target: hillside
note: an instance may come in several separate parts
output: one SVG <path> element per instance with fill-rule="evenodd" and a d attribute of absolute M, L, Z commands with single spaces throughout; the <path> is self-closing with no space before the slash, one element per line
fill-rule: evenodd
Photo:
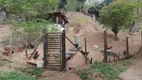
<path fill-rule="evenodd" d="M 66 14 L 69 20 L 69 24 L 66 25 L 66 27 L 67 37 L 71 39 L 74 43 L 76 41 L 76 37 L 77 38 L 79 45 L 83 48 L 81 48 L 84 52 L 84 39 L 86 36 L 87 40 L 87 50 L 89 53 L 88 57 L 91 58 L 93 58 L 93 62 L 97 61 L 100 62 L 103 60 L 103 56 L 101 52 L 99 51 L 103 50 L 104 45 L 103 42 L 103 29 L 101 25 L 99 25 L 97 21 L 95 21 L 90 17 L 81 13 L 75 12 L 70 12 Z M 79 76 L 75 74 L 76 69 L 77 70 L 81 70 L 91 65 L 87 65 L 86 67 L 85 63 L 85 59 L 81 53 L 77 51 L 76 55 L 74 55 L 72 59 L 70 59 L 67 63 L 67 70 L 66 72 L 52 71 L 47 71 L 47 70 L 42 73 L 40 78 L 38 79 L 41 80 L 46 80 L 48 77 L 48 80 L 81 80 Z M 114 40 L 114 37 L 112 32 L 110 31 L 108 31 L 107 38 L 108 45 L 112 46 L 112 51 L 118 54 L 119 53 L 121 53 L 122 56 L 122 52 L 126 49 L 125 37 L 125 33 L 124 32 L 120 32 L 118 35 L 119 40 L 118 41 Z M 9 63 L 4 66 L 5 67 L 0 67 L 0 70 L 5 69 L 10 71 L 18 68 L 32 68 L 27 65 L 25 65 L 26 63 L 25 54 L 25 50 L 22 52 L 15 53 L 12 55 L 12 59 L 13 63 Z M 140 34 L 141 36 L 140 32 L 137 32 L 132 35 L 129 35 L 129 45 L 130 53 L 133 54 L 138 51 L 141 41 Z M 0 34 L 1 32 L 0 38 L 1 42 L 3 42 L 7 40 L 9 40 L 10 34 L 10 26 L 8 25 L 0 25 Z M 37 51 L 38 50 L 40 54 L 41 55 L 39 60 L 42 59 L 43 51 L 42 44 L 38 47 Z M 67 40 L 66 44 L 67 48 L 67 52 L 73 47 L 71 43 Z M 132 67 L 135 66 L 137 67 L 137 65 L 134 65 L 137 64 L 139 64 L 136 59 L 135 61 L 131 60 L 129 60 L 136 63 L 132 66 Z M 126 70 L 126 74 L 129 73 L 133 73 L 134 72 L 129 72 L 129 68 L 128 71 L 128 72 Z M 0 44 L 2 50 L 3 46 L 4 47 L 3 43 Z M 70 70 L 69 71 L 69 67 L 71 67 L 74 69 Z M 29 53 L 33 51 L 34 50 L 28 50 Z M 110 57 L 111 60 L 113 60 L 113 57 Z M 99 47 L 94 47 L 94 45 L 96 45 Z M 139 65 L 138 65 L 139 69 L 141 70 Z M 131 80 L 129 79 L 123 79 L 126 80 Z M 131 66 L 130 66 L 130 69 L 132 69 Z M 125 75 L 125 71 L 124 74 L 121 75 Z M 24 67 L 21 67 L 22 66 Z M 135 70 L 135 67 L 134 69 Z"/>

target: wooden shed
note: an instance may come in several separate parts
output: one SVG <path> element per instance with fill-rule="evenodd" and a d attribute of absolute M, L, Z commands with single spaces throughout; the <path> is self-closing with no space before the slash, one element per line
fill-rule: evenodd
<path fill-rule="evenodd" d="M 51 12 L 47 13 L 46 18 L 48 20 L 50 20 L 54 22 L 60 24 L 64 24 L 62 23 L 66 24 L 69 23 L 66 16 L 61 12 L 59 11 L 57 12 Z"/>

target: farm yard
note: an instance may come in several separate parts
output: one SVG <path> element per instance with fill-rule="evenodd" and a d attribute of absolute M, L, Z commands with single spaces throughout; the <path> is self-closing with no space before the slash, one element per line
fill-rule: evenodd
<path fill-rule="evenodd" d="M 103 9 L 103 6 L 98 17 L 96 13 L 87 12 L 86 14 L 85 10 L 75 11 L 76 7 L 71 7 L 70 0 L 67 0 L 67 3 L 65 7 L 67 11 L 57 11 L 59 10 L 54 11 L 52 10 L 59 7 L 51 5 L 57 5 L 58 1 L 54 0 L 50 1 L 50 5 L 46 4 L 44 5 L 48 5 L 48 8 L 46 6 L 45 10 L 49 10 L 45 13 L 38 14 L 41 12 L 35 10 L 32 5 L 33 10 L 31 12 L 28 8 L 22 9 L 29 12 L 22 15 L 24 16 L 19 15 L 19 10 L 20 8 L 13 12 L 9 10 L 16 7 L 11 4 L 11 8 L 7 7 L 6 11 L 7 15 L 0 15 L 0 34 L 1 32 L 0 39 L 0 80 L 142 80 L 142 68 L 141 70 L 142 65 L 141 60 L 142 62 L 142 34 L 141 29 L 142 31 L 141 18 L 141 8 L 134 7 L 134 2 L 128 2 L 132 10 L 131 11 L 139 9 L 138 13 L 133 14 L 128 10 L 127 14 L 128 17 L 133 16 L 127 21 L 124 20 L 124 24 L 117 24 L 124 27 L 115 26 L 111 26 L 116 22 L 114 21 L 119 22 L 118 16 L 121 16 L 116 12 L 112 13 L 113 18 L 117 18 L 117 20 L 113 20 L 108 21 L 107 16 L 108 18 L 107 11 L 111 11 L 112 7 L 120 0 L 113 1 L 106 5 Z M 39 2 L 35 0 L 33 6 L 40 6 L 35 3 L 43 4 L 43 2 Z M 124 0 L 121 0 L 118 6 L 119 7 L 123 4 Z M 0 3 L 0 9 L 3 10 L 3 5 Z M 75 5 L 75 1 L 79 0 L 71 0 L 74 1 L 73 5 Z M 126 5 L 126 10 L 130 9 Z M 24 6 L 28 7 L 31 5 L 26 5 Z M 102 12 L 106 10 L 106 14 Z M 33 11 L 38 13 L 31 13 Z M 121 21 L 124 19 L 120 17 Z M 121 28 L 120 30 L 115 27 Z M 43 0 L 45 1 L 49 1 L 51 0 Z M 138 3 L 142 2 L 138 0 Z M 136 16 L 136 19 L 132 18 Z M 32 1 L 28 4 L 33 3 Z M 113 15 L 118 15 L 114 17 Z M 136 4 L 140 6 L 142 5 Z M 50 7 L 52 7 L 50 11 Z"/>

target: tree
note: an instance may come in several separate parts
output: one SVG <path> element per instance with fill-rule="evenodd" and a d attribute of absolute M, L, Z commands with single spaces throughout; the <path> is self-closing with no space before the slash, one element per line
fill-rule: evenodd
<path fill-rule="evenodd" d="M 25 40 L 29 42 L 34 42 L 35 40 L 36 39 L 41 37 L 42 31 L 42 30 L 46 28 L 46 29 L 50 29 L 53 30 L 47 25 L 51 24 L 51 22 L 44 20 L 43 19 L 43 18 L 47 12 L 51 10 L 55 10 L 58 9 L 58 5 L 57 5 L 59 0 L 0 0 L 0 10 L 4 10 L 8 15 L 7 16 L 7 22 L 13 26 L 12 28 L 13 42 L 15 42 L 15 44 L 18 44 L 19 41 L 20 45 L 22 41 Z M 24 19 L 23 21 L 19 19 L 16 18 L 21 18 L 19 17 L 26 18 L 26 20 Z M 39 17 L 38 18 L 37 20 L 37 16 L 39 16 L 40 16 L 40 20 Z M 12 14 L 12 18 L 11 16 Z M 14 18 L 13 16 L 14 14 Z M 37 22 L 38 21 L 40 22 Z"/>
<path fill-rule="evenodd" d="M 100 17 L 99 16 L 99 15 L 101 8 L 105 6 L 105 5 L 109 5 L 112 1 L 113 0 L 104 0 L 103 2 L 99 3 L 96 1 L 95 0 L 93 4 L 95 5 L 93 6 L 92 6 L 88 9 L 88 13 L 93 14 L 95 14 L 96 18 Z"/>
<path fill-rule="evenodd" d="M 141 21 L 142 17 L 142 1 L 140 0 L 130 0 L 136 5 L 135 18 L 132 23 L 129 31 L 131 33 L 132 30 L 136 23 L 137 22 Z"/>
<path fill-rule="evenodd" d="M 65 0 L 60 0 L 58 6 L 59 9 L 64 9 L 66 4 L 67 4 L 67 1 Z"/>
<path fill-rule="evenodd" d="M 130 23 L 134 20 L 135 16 L 134 14 L 135 10 L 135 8 L 136 8 L 134 3 L 133 2 L 129 2 L 125 0 L 118 0 L 114 1 L 107 6 L 103 7 L 101 11 L 100 10 L 100 15 L 99 19 L 100 23 L 101 23 L 107 26 L 108 27 L 114 32 L 115 36 L 116 37 L 119 31 L 123 26 L 127 26 L 131 24 Z"/>
<path fill-rule="evenodd" d="M 67 5 L 66 3 L 65 10 L 68 11 L 76 11 L 77 7 L 77 3 L 76 0 L 67 0 Z"/>
<path fill-rule="evenodd" d="M 28 17 L 26 16 L 31 17 L 29 16 L 40 14 L 40 15 L 48 13 L 46 12 L 50 10 L 54 10 L 58 9 L 58 5 L 56 4 L 58 4 L 58 0 L 0 0 L 0 11 L 1 9 L 5 9 L 5 10 L 8 15 L 15 14 L 17 16 L 23 16 L 24 14 L 24 17 Z"/>
<path fill-rule="evenodd" d="M 77 2 L 77 11 L 80 11 L 83 7 L 84 9 L 84 5 L 86 0 L 76 0 Z"/>

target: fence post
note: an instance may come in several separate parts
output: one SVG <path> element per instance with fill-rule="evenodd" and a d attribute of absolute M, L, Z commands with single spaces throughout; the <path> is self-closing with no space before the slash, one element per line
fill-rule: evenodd
<path fill-rule="evenodd" d="M 129 47 L 128 36 L 126 36 L 126 46 L 127 56 L 129 56 Z"/>
<path fill-rule="evenodd" d="M 142 30 L 141 32 L 141 50 L 142 48 Z"/>
<path fill-rule="evenodd" d="M 87 48 L 86 42 L 86 38 L 84 38 L 85 48 L 85 56 L 87 57 Z M 86 58 L 85 57 L 86 64 L 87 66 L 87 58 Z"/>
<path fill-rule="evenodd" d="M 48 51 L 47 48 L 47 43 L 48 45 L 47 40 L 47 36 L 46 29 L 44 29 L 43 32 L 43 58 L 44 64 L 44 68 L 46 68 L 47 62 L 47 55 L 46 55 Z"/>
<path fill-rule="evenodd" d="M 107 34 L 106 27 L 105 25 L 104 36 L 104 62 L 107 62 Z"/>
<path fill-rule="evenodd" d="M 64 29 L 62 33 L 62 70 L 65 71 L 66 71 L 66 35 L 65 28 L 65 24 L 62 25 Z"/>
<path fill-rule="evenodd" d="M 12 57 L 12 35 L 13 37 L 12 32 L 11 30 L 10 42 L 10 57 Z"/>

